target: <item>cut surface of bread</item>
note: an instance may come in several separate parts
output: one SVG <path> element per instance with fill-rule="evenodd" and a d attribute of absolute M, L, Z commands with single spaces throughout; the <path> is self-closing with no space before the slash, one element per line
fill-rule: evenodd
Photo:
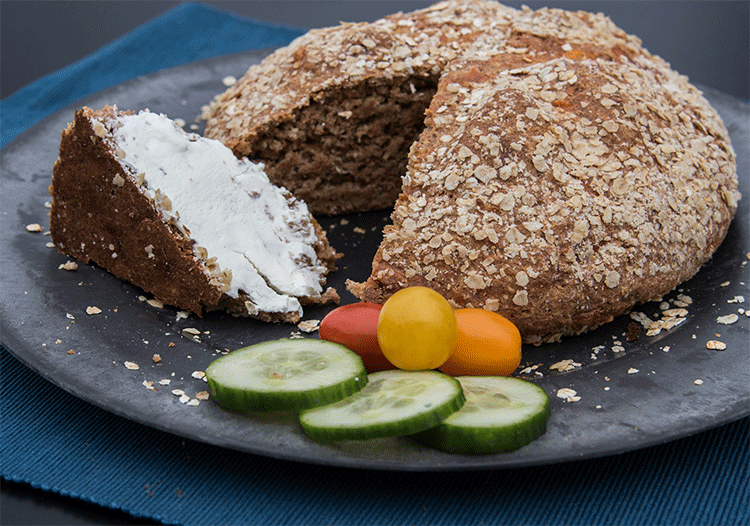
<path fill-rule="evenodd" d="M 494 2 L 454 2 L 443 3 L 412 13 L 398 13 L 372 23 L 345 24 L 335 27 L 312 30 L 250 69 L 242 78 L 205 109 L 206 136 L 221 140 L 238 155 L 264 162 L 271 180 L 287 188 L 306 202 L 314 214 L 334 214 L 389 208 L 397 198 L 410 147 L 418 137 L 424 126 L 424 113 L 435 91 L 439 76 L 447 64 L 485 32 L 500 32 L 507 25 L 514 10 Z"/>
<path fill-rule="evenodd" d="M 87 263 L 91 261 L 150 293 L 165 303 L 200 314 L 206 310 L 225 309 L 234 314 L 251 316 L 270 321 L 296 321 L 302 316 L 302 304 L 338 299 L 334 290 L 323 291 L 326 273 L 334 269 L 337 256 L 303 202 L 269 181 L 261 165 L 238 159 L 222 143 L 186 133 L 166 116 L 144 110 L 137 114 L 120 112 L 114 107 L 107 106 L 96 112 L 87 107 L 76 112 L 74 122 L 63 132 L 59 156 L 53 170 L 50 234 L 59 251 Z"/>
<path fill-rule="evenodd" d="M 556 9 L 514 10 L 486 0 L 441 2 L 425 10 L 391 16 L 371 24 L 348 24 L 311 32 L 266 58 L 206 108 L 207 133 L 231 147 L 236 155 L 267 159 L 278 154 L 284 179 L 322 214 L 381 207 L 397 193 L 392 220 L 372 264 L 372 275 L 363 283 L 349 283 L 348 289 L 361 300 L 381 303 L 399 289 L 416 284 L 442 292 L 455 308 L 476 307 L 499 312 L 515 323 L 528 343 L 541 343 L 593 329 L 642 302 L 658 298 L 695 274 L 722 242 L 736 210 L 739 197 L 734 152 L 720 117 L 695 87 L 604 16 Z M 387 109 L 370 122 L 356 105 L 373 100 Z M 289 159 L 321 157 L 295 173 Z M 413 116 L 398 122 L 390 109 L 414 107 Z M 412 103 L 402 103 L 407 84 L 413 82 Z M 346 153 L 357 162 L 344 161 L 335 144 L 340 139 Z M 417 108 L 426 105 L 425 117 L 419 123 Z M 394 141 L 394 164 L 391 150 L 377 148 Z M 406 135 L 391 135 L 393 128 L 410 130 Z"/>

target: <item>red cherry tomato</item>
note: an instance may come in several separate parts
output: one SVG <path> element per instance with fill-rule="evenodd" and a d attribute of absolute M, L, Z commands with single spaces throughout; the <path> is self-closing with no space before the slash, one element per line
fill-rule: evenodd
<path fill-rule="evenodd" d="M 362 359 L 368 373 L 395 368 L 384 356 L 379 345 L 377 335 L 377 324 L 382 305 L 369 303 L 356 303 L 342 306 L 335 309 L 325 316 L 319 327 L 319 337 L 324 340 L 340 343 L 359 355 Z"/>

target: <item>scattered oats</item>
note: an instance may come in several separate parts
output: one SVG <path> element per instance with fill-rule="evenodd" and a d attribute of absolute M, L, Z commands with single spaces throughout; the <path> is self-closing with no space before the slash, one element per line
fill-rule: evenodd
<path fill-rule="evenodd" d="M 643 326 L 647 328 L 653 321 L 644 313 L 636 311 L 632 311 L 629 316 L 635 321 L 639 322 Z"/>
<path fill-rule="evenodd" d="M 179 128 L 184 128 L 185 124 L 186 126 L 186 121 L 183 119 L 179 118 L 175 118 L 174 121 L 175 125 L 181 127 Z"/>
<path fill-rule="evenodd" d="M 694 382 L 695 385 L 701 385 L 703 384 L 703 380 L 699 379 L 696 379 Z"/>
<path fill-rule="evenodd" d="M 171 379 L 161 379 L 160 381 L 159 379 L 159 384 L 165 386 L 170 384 L 171 383 Z"/>
<path fill-rule="evenodd" d="M 179 402 L 183 404 L 185 404 L 189 402 L 190 401 L 190 397 L 184 394 L 179 397 Z"/>
<path fill-rule="evenodd" d="M 196 392 L 195 398 L 202 401 L 210 399 L 209 398 L 209 392 L 207 391 L 201 391 L 197 393 Z"/>
<path fill-rule="evenodd" d="M 55 244 L 51 242 L 48 242 L 44 245 L 48 248 L 53 248 L 57 246 Z"/>
<path fill-rule="evenodd" d="M 623 346 L 619 345 L 615 345 L 611 347 L 612 352 L 618 353 L 623 352 L 625 351 L 625 348 Z"/>
<path fill-rule="evenodd" d="M 557 362 L 549 367 L 550 370 L 557 370 L 561 372 L 566 372 L 574 369 L 581 366 L 581 364 L 573 361 L 572 359 L 568 359 Z"/>
<path fill-rule="evenodd" d="M 40 224 L 36 223 L 31 223 L 33 224 L 29 224 L 26 226 L 26 230 L 33 233 L 42 232 L 42 228 Z"/>
<path fill-rule="evenodd" d="M 52 207 L 52 203 L 49 201 L 45 201 L 44 205 L 46 209 L 47 208 L 51 208 Z"/>
<path fill-rule="evenodd" d="M 156 299 L 151 299 L 147 300 L 147 303 L 153 307 L 160 309 L 162 309 L 164 306 L 163 302 L 160 301 Z"/>
<path fill-rule="evenodd" d="M 745 300 L 744 296 L 739 295 L 737 296 L 736 296 L 732 299 L 727 301 L 727 303 L 733 304 L 734 303 L 740 303 L 740 304 L 745 302 Z"/>
<path fill-rule="evenodd" d="M 66 318 L 69 319 L 74 320 L 75 318 L 72 314 L 68 313 L 66 313 Z"/>
<path fill-rule="evenodd" d="M 355 233 L 364 234 L 366 233 L 366 230 L 363 228 L 359 227 L 355 227 L 353 230 Z"/>
<path fill-rule="evenodd" d="M 236 77 L 229 75 L 227 76 L 226 76 L 222 79 L 222 83 L 227 87 L 234 85 L 237 81 Z"/>
<path fill-rule="evenodd" d="M 199 405 L 200 404 L 200 400 L 196 399 L 192 399 L 187 402 L 188 407 L 189 406 L 194 407 Z"/>
<path fill-rule="evenodd" d="M 189 312 L 185 311 L 178 311 L 176 315 L 176 321 L 178 321 L 181 319 L 185 319 L 189 316 Z"/>
<path fill-rule="evenodd" d="M 142 302 L 148 301 L 147 300 L 147 298 L 145 296 L 141 295 L 139 297 L 138 295 L 138 300 Z"/>
<path fill-rule="evenodd" d="M 726 344 L 720 341 L 716 340 L 709 340 L 706 344 L 706 348 L 708 349 L 715 350 L 719 350 L 721 351 L 726 349 Z"/>
<path fill-rule="evenodd" d="M 720 284 L 721 287 L 725 287 L 729 286 L 731 282 L 730 281 L 726 281 Z"/>
<path fill-rule="evenodd" d="M 86 309 L 86 313 L 89 315 L 94 315 L 99 314 L 103 311 L 102 310 L 95 306 L 88 306 Z"/>
<path fill-rule="evenodd" d="M 662 349 L 663 352 L 669 352 L 671 348 L 670 346 L 664 346 Z"/>
<path fill-rule="evenodd" d="M 199 330 L 194 328 L 189 327 L 187 328 L 182 329 L 182 331 L 193 335 L 199 335 L 201 334 Z"/>
<path fill-rule="evenodd" d="M 78 269 L 78 264 L 75 262 L 70 260 L 65 263 L 59 265 L 58 269 L 69 271 L 74 271 Z"/>
<path fill-rule="evenodd" d="M 174 395 L 177 396 L 184 396 L 185 394 L 185 392 L 181 389 L 174 389 L 170 392 Z"/>
<path fill-rule="evenodd" d="M 562 388 L 557 391 L 556 396 L 559 398 L 563 399 L 567 402 L 576 402 L 580 400 L 580 398 L 575 390 L 568 388 Z"/>
<path fill-rule="evenodd" d="M 292 332 L 290 336 L 290 339 L 302 339 L 303 337 L 301 333 L 302 332 L 297 331 L 296 332 Z"/>
<path fill-rule="evenodd" d="M 725 325 L 730 325 L 735 323 L 739 320 L 739 316 L 736 314 L 727 314 L 729 315 L 721 316 L 717 317 L 717 323 Z"/>
<path fill-rule="evenodd" d="M 72 355 L 76 353 L 72 350 L 74 349 L 71 349 L 67 351 L 68 356 L 69 355 Z"/>
<path fill-rule="evenodd" d="M 306 320 L 302 321 L 298 324 L 298 328 L 302 331 L 308 333 L 314 332 L 319 329 L 320 320 L 311 319 L 313 320 Z"/>
<path fill-rule="evenodd" d="M 174 342 L 170 342 L 168 345 L 169 348 L 170 346 L 170 348 L 175 346 L 175 343 Z"/>
<path fill-rule="evenodd" d="M 149 381 L 145 380 L 141 384 L 149 390 L 156 390 L 156 389 L 153 385 L 153 381 Z"/>
<path fill-rule="evenodd" d="M 205 378 L 205 372 L 201 371 L 194 371 L 190 374 L 192 378 L 201 380 Z"/>
<path fill-rule="evenodd" d="M 125 367 L 130 370 L 139 370 L 139 367 L 137 363 L 129 361 L 125 361 L 124 364 Z"/>
<path fill-rule="evenodd" d="M 540 367 L 540 363 L 532 366 L 528 366 L 520 371 L 519 374 L 528 374 L 534 371 Z"/>
<path fill-rule="evenodd" d="M 683 307 L 692 304 L 692 298 L 689 296 L 683 294 L 679 294 L 673 303 L 678 306 L 682 306 Z M 677 305 L 679 301 L 680 305 Z"/>
<path fill-rule="evenodd" d="M 155 363 L 157 363 L 161 362 L 161 356 L 158 354 L 154 354 L 152 357 L 152 361 Z"/>
<path fill-rule="evenodd" d="M 639 372 L 639 370 L 635 368 L 631 368 L 626 372 L 629 374 L 635 374 Z"/>
<path fill-rule="evenodd" d="M 57 344 L 61 344 L 62 342 L 62 340 L 60 339 L 58 339 L 53 343 Z"/>

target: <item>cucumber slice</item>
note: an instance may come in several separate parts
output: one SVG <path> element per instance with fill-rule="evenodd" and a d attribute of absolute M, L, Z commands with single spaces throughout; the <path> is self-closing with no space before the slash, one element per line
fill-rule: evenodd
<path fill-rule="evenodd" d="M 445 452 L 468 454 L 486 454 L 512 451 L 525 446 L 545 433 L 550 411 L 549 398 L 543 389 L 532 383 L 518 378 L 490 376 L 465 376 L 457 378 L 463 388 L 467 401 L 463 408 L 449 417 L 437 426 L 411 436 L 418 442 Z"/>
<path fill-rule="evenodd" d="M 304 411 L 300 414 L 300 422 L 305 433 L 311 438 L 322 441 L 339 440 L 354 440 L 407 435 L 435 426 L 462 406 L 465 400 L 460 384 L 453 378 L 437 371 L 415 371 L 390 370 L 369 374 L 369 384 L 357 393 L 337 403 Z"/>
<path fill-rule="evenodd" d="M 367 383 L 367 375 L 362 361 L 359 356 L 342 345 L 333 342 L 309 339 L 281 339 L 257 344 L 234 351 L 212 362 L 205 371 L 212 399 L 224 408 L 240 411 L 272 411 L 301 410 L 338 401 L 362 389 Z"/>

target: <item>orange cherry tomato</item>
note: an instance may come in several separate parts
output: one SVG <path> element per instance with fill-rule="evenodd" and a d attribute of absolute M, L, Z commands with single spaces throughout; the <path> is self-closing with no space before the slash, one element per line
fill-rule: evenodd
<path fill-rule="evenodd" d="M 521 359 L 521 334 L 514 324 L 499 314 L 482 309 L 468 308 L 455 310 L 458 330 L 456 345 L 450 357 L 439 369 L 444 373 L 454 376 L 470 375 L 475 376 L 508 376 L 519 366 Z"/>
<path fill-rule="evenodd" d="M 378 343 L 377 334 L 377 324 L 382 305 L 369 303 L 355 303 L 338 307 L 325 316 L 319 327 L 319 337 L 324 340 L 340 343 L 360 356 L 368 373 L 395 368 L 384 356 Z"/>
<path fill-rule="evenodd" d="M 456 320 L 453 310 L 447 300 L 437 292 L 427 287 L 408 287 L 393 294 L 384 304 L 379 317 L 377 331 L 378 340 L 383 353 L 390 362 L 400 369 L 409 370 L 425 370 L 437 368 L 445 362 L 455 346 L 456 338 Z"/>

